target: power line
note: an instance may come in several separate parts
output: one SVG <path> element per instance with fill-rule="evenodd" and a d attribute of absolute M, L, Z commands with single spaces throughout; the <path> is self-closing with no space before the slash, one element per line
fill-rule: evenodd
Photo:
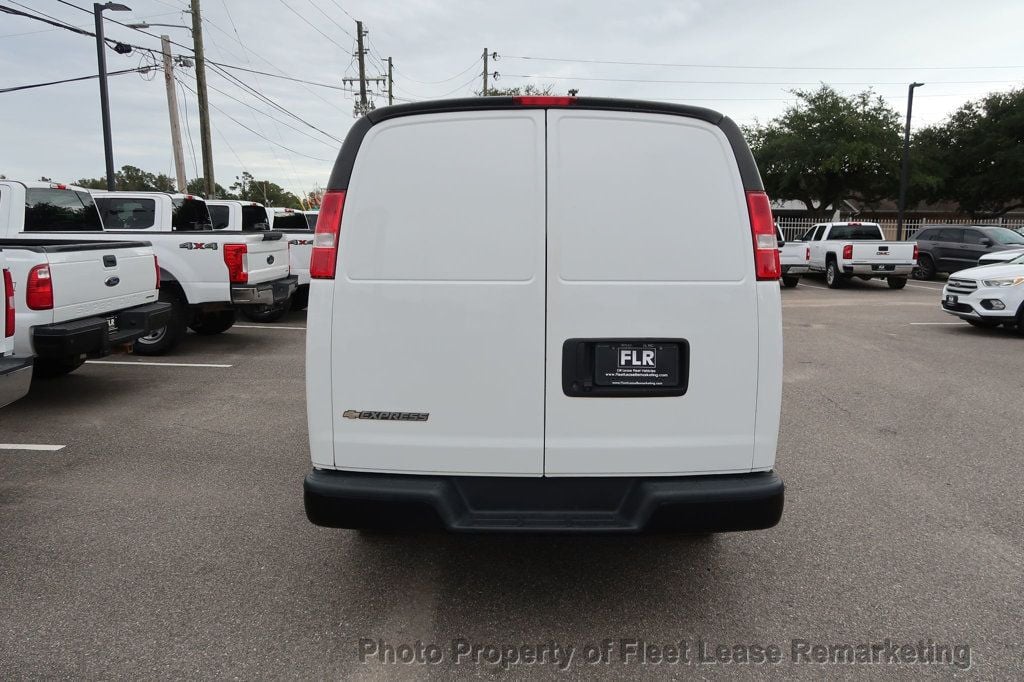
<path fill-rule="evenodd" d="M 104 14 L 102 16 L 105 20 L 126 28 L 133 30 L 153 38 L 159 40 L 161 36 L 145 31 L 144 29 L 128 25 Z M 75 4 L 66 0 L 57 0 L 58 2 L 81 11 L 88 14 L 93 15 L 93 11 Z M 194 52 L 194 48 L 177 42 L 173 40 L 169 40 L 170 43 L 187 50 Z M 151 48 L 145 48 L 133 45 L 132 47 L 139 47 L 139 49 L 151 50 Z"/>
<path fill-rule="evenodd" d="M 413 78 L 406 73 L 396 65 L 392 68 L 396 71 L 403 74 L 405 79 L 418 84 L 429 85 L 435 85 L 451 81 L 469 72 L 470 70 L 479 68 L 478 63 L 482 60 L 482 56 L 476 58 L 467 68 L 454 75 L 444 79 L 436 81 L 424 81 Z"/>
<path fill-rule="evenodd" d="M 693 68 L 742 69 L 793 70 L 903 70 L 911 71 L 928 70 L 963 70 L 986 69 L 1024 69 L 1024 65 L 947 66 L 875 66 L 869 67 L 847 66 L 792 66 L 770 65 L 744 65 L 681 63 L 668 63 L 612 60 L 508 55 L 502 54 L 502 58 L 539 61 L 605 64 L 639 66 Z"/>
<path fill-rule="evenodd" d="M 566 80 L 668 84 L 729 85 L 801 86 L 810 86 L 819 85 L 824 82 L 830 85 L 843 86 L 863 85 L 872 86 L 899 86 L 906 87 L 906 83 L 902 81 L 890 82 L 874 82 L 870 81 L 850 82 L 815 81 L 809 82 L 775 82 L 753 81 L 652 79 L 628 78 L 562 76 L 543 74 L 502 74 L 507 77 L 558 80 Z M 929 81 L 929 85 L 958 84 L 1019 83 L 1020 79 L 1011 80 Z"/>
<path fill-rule="evenodd" d="M 38 88 L 47 86 L 81 81 L 98 78 L 99 74 L 89 75 L 53 81 L 8 87 L 0 89 L 0 94 Z M 131 73 L 139 73 L 148 72 L 152 67 L 147 66 L 107 72 L 107 76 L 121 75 Z"/>
<path fill-rule="evenodd" d="M 306 0 L 311 5 L 332 23 L 350 37 L 354 39 L 355 37 L 352 33 L 322 10 L 313 0 Z"/>
<path fill-rule="evenodd" d="M 186 123 L 185 127 L 191 153 L 193 165 L 194 177 L 196 178 L 200 177 L 195 149 L 191 132 L 191 127 L 188 113 L 187 100 L 184 86 L 181 80 L 175 76 L 175 80 L 182 94 L 182 98 L 180 107 L 183 110 Z"/>
<path fill-rule="evenodd" d="M 309 21 L 287 3 L 286 0 L 279 0 L 280 3 L 287 9 L 294 14 L 301 20 L 321 35 L 340 49 L 345 50 L 347 49 L 344 47 Z"/>

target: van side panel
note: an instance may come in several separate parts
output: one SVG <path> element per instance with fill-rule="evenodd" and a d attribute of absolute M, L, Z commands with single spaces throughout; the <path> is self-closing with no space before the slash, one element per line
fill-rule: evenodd
<path fill-rule="evenodd" d="M 752 464 L 752 470 L 770 470 L 774 466 L 780 426 L 783 379 L 783 339 L 780 289 L 776 282 L 757 282 L 758 310 L 758 371 L 757 410 L 754 454 Z"/>
<path fill-rule="evenodd" d="M 548 257 L 545 474 L 553 476 L 703 474 L 750 471 L 753 456 L 758 369 L 758 315 L 749 221 L 737 160 L 725 134 L 712 123 L 684 117 L 643 113 L 564 109 L 548 111 Z M 562 349 L 566 339 L 633 339 L 638 338 L 684 339 L 689 345 L 688 386 L 685 395 L 649 397 L 568 397 L 562 390 Z"/>
<path fill-rule="evenodd" d="M 332 357 L 334 464 L 339 469 L 381 472 L 540 476 L 543 469 L 544 319 L 545 123 L 542 109 L 432 114 L 393 119 L 371 127 L 361 143 L 347 190 L 333 300 Z M 399 419 L 381 418 L 380 412 L 430 415 Z"/>

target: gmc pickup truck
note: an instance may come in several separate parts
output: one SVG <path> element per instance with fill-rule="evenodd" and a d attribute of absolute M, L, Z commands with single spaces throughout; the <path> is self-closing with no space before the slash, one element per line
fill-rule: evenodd
<path fill-rule="evenodd" d="M 880 225 L 866 222 L 836 222 L 816 224 L 799 239 L 810 247 L 809 269 L 814 272 L 824 273 L 828 288 L 841 288 L 851 278 L 855 276 L 861 279 L 884 278 L 891 289 L 903 289 L 916 264 L 918 251 L 916 243 L 885 240 Z"/>
<path fill-rule="evenodd" d="M 272 232 L 231 234 L 213 230 L 205 201 L 195 196 L 149 192 L 96 192 L 96 202 L 87 190 L 65 184 L 2 180 L 0 189 L 10 196 L 11 205 L 20 207 L 4 225 L 0 225 L 0 238 L 30 239 L 42 236 L 109 241 L 128 239 L 149 241 L 159 260 L 161 279 L 160 300 L 172 305 L 168 324 L 135 341 L 134 350 L 139 355 L 158 355 L 170 351 L 185 335 L 187 328 L 204 335 L 221 333 L 233 325 L 238 307 L 271 304 L 288 299 L 295 290 L 296 277 L 289 276 L 287 245 L 281 234 Z"/>
<path fill-rule="evenodd" d="M 2 249 L 0 249 L 0 273 L 2 280 L 0 291 L 3 295 L 2 315 L 0 315 L 0 408 L 22 397 L 28 392 L 32 376 L 32 358 L 14 357 L 13 336 L 16 329 L 15 297 L 12 272 L 7 268 L 6 257 Z"/>

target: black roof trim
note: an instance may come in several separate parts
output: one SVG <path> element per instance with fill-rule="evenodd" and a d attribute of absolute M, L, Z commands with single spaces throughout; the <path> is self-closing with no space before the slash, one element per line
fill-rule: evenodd
<path fill-rule="evenodd" d="M 497 110 L 530 108 L 516 103 L 512 96 L 431 100 L 385 107 L 372 111 L 357 121 L 348 132 L 333 168 L 328 184 L 328 190 L 347 189 L 358 150 L 367 132 L 373 125 L 390 119 L 413 115 L 481 110 Z M 739 128 L 732 120 L 717 111 L 697 106 L 642 100 L 589 97 L 577 97 L 571 105 L 547 107 L 552 108 L 600 110 L 675 115 L 698 119 L 716 125 L 722 129 L 732 148 L 737 161 L 742 182 L 746 190 L 763 190 L 763 185 L 753 157 Z"/>

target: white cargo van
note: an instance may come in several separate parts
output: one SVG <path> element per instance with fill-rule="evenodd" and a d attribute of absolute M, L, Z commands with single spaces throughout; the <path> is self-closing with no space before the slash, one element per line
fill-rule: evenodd
<path fill-rule="evenodd" d="M 352 528 L 444 528 L 457 531 L 622 532 L 663 529 L 703 532 L 761 529 L 777 524 L 783 508 L 783 482 L 773 470 L 780 417 L 782 358 L 779 256 L 771 211 L 753 158 L 736 124 L 719 113 L 694 107 L 628 100 L 560 97 L 492 97 L 428 102 L 377 109 L 353 124 L 332 172 L 314 235 L 307 340 L 307 406 L 313 471 L 304 480 L 307 518 L 318 525 Z"/>

